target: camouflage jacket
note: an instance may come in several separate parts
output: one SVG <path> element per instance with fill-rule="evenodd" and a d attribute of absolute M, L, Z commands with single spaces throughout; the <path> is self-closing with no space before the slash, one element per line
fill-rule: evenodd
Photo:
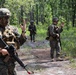
<path fill-rule="evenodd" d="M 63 30 L 63 28 L 61 27 L 59 27 L 55 25 L 50 25 L 48 28 L 47 36 L 48 34 L 48 36 L 53 38 L 56 39 L 57 38 L 57 34 L 59 34 L 60 36 L 60 34 Z"/>
<path fill-rule="evenodd" d="M 23 36 L 19 34 L 17 28 L 16 28 L 12 26 L 7 26 L 5 29 L 0 27 L 0 32 L 2 32 L 2 38 L 8 45 L 13 44 L 16 49 L 19 49 L 22 44 L 26 41 L 26 37 Z"/>
<path fill-rule="evenodd" d="M 29 33 L 36 34 L 36 26 L 34 25 L 29 25 L 28 30 L 31 32 Z"/>

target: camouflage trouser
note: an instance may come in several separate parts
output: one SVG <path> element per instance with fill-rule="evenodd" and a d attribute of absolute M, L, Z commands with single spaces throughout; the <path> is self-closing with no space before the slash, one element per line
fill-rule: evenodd
<path fill-rule="evenodd" d="M 0 75 L 8 75 L 8 71 L 7 67 L 4 62 L 3 62 L 1 58 L 0 59 Z"/>
<path fill-rule="evenodd" d="M 36 34 L 32 33 L 30 35 L 31 42 L 32 40 L 34 43 L 35 39 L 35 35 Z"/>
<path fill-rule="evenodd" d="M 56 49 L 56 57 L 57 59 L 60 55 L 61 47 L 60 46 L 60 42 L 59 42 L 55 40 L 54 41 L 50 41 L 50 48 L 51 46 L 50 54 L 51 58 L 54 58 L 54 52 Z"/>
<path fill-rule="evenodd" d="M 13 63 L 9 63 L 8 65 L 5 63 L 0 59 L 0 75 L 16 75 L 16 73 L 14 69 L 15 68 L 15 64 Z"/>
<path fill-rule="evenodd" d="M 13 62 L 12 64 L 12 62 L 8 64 L 8 74 L 11 75 L 16 75 L 16 71 L 14 70 L 15 68 L 15 63 Z"/>

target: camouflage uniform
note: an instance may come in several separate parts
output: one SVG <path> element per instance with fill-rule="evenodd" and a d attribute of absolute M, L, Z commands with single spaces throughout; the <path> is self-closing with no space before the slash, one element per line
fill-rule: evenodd
<path fill-rule="evenodd" d="M 57 59 L 60 55 L 61 48 L 60 43 L 60 33 L 64 30 L 62 29 L 64 28 L 60 27 L 57 26 L 53 24 L 49 26 L 48 29 L 48 35 L 51 49 L 50 51 L 50 55 L 53 60 L 54 56 L 54 52 L 56 49 L 56 57 Z M 57 34 L 59 34 L 59 37 L 57 37 Z"/>
<path fill-rule="evenodd" d="M 7 26 L 3 28 L 2 25 L 0 25 L 0 32 L 2 32 L 2 35 L 1 35 L 2 39 L 9 45 L 11 44 L 14 45 L 14 46 L 16 49 L 19 49 L 20 46 L 26 41 L 26 37 L 22 36 L 22 34 L 21 35 L 17 32 L 17 29 L 13 27 L 10 26 Z M 0 53 L 0 75 L 16 75 L 16 73 L 14 69 L 15 69 L 15 60 L 13 59 L 13 57 L 11 57 L 9 55 L 3 55 Z M 7 9 L 2 9 L 2 10 L 7 10 Z M 1 10 L 0 11 L 1 11 Z M 0 12 L 1 13 L 1 12 Z M 16 47 L 15 46 L 16 46 Z"/>
<path fill-rule="evenodd" d="M 7 62 L 4 62 L 4 59 L 6 59 L 6 56 L 3 56 L 1 55 L 1 58 L 2 60 L 1 60 L 1 63 L 2 63 L 0 67 L 1 67 L 0 72 L 2 68 L 2 66 L 4 66 L 5 68 L 4 68 L 4 72 L 8 70 L 5 70 L 5 68 L 7 69 L 8 68 L 9 75 L 16 75 L 14 74 L 15 73 L 14 68 L 15 68 L 15 60 L 14 59 L 10 57 L 9 60 Z M 11 37 L 8 38 L 8 40 L 6 36 L 4 36 L 4 34 L 3 34 L 3 38 L 5 42 L 7 43 L 7 42 L 11 42 L 11 44 L 15 44 L 16 43 L 17 46 L 16 48 L 19 49 L 19 48 L 26 41 L 26 37 L 23 37 L 22 35 L 19 35 L 17 32 L 15 32 L 17 30 L 15 29 L 15 31 L 13 31 L 13 33 L 15 35 L 16 38 L 12 41 L 12 40 L 10 40 Z M 0 31 L 2 31 L 2 33 L 4 33 L 4 29 L 1 28 L 1 30 Z M 14 37 L 11 35 L 12 37 Z M 12 43 L 13 41 L 14 43 Z M 2 65 L 2 64 L 4 64 L 4 65 Z M 5 73 L 4 75 L 6 75 Z M 8 29 L 9 32 L 9 29 Z M 6 65 L 4 66 L 4 65 Z M 9 33 L 8 34 L 9 34 Z M 6 35 L 7 35 L 7 34 Z M 10 44 L 10 43 L 9 43 Z M 2 59 L 3 58 L 3 59 Z M 2 62 L 3 62 L 3 63 Z M 6 67 L 5 66 L 6 66 Z M 3 71 L 3 70 L 2 70 Z M 1 73 L 1 72 L 0 73 Z M 1 74 L 0 74 L 1 75 Z M 2 75 L 3 75 L 3 74 Z M 8 74 L 7 75 L 8 75 Z"/>
<path fill-rule="evenodd" d="M 31 41 L 35 42 L 35 37 L 36 31 L 36 27 L 33 22 L 34 21 L 31 21 L 28 29 L 30 32 L 30 37 Z"/>

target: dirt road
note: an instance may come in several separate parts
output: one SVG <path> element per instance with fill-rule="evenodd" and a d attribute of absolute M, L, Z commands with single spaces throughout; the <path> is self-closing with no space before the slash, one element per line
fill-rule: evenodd
<path fill-rule="evenodd" d="M 28 64 L 27 67 L 28 68 L 30 68 L 30 70 L 34 71 L 34 74 L 30 74 L 32 75 L 76 75 L 76 67 L 71 67 L 71 61 L 70 60 L 62 61 L 57 61 L 51 62 L 51 60 L 49 54 L 50 56 L 49 52 L 50 54 L 50 49 L 48 48 L 44 49 L 33 49 L 28 51 L 23 49 L 18 52 L 19 54 L 20 59 L 25 63 L 23 64 Z M 18 65 L 16 67 L 17 75 L 30 75 L 28 74 L 27 73 L 24 69 L 23 69 L 16 63 Z"/>

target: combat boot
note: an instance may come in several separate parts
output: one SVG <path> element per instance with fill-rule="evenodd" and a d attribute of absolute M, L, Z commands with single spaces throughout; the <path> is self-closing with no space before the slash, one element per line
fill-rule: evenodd
<path fill-rule="evenodd" d="M 57 60 L 55 61 L 63 61 L 63 59 L 59 57 L 55 59 Z"/>
<path fill-rule="evenodd" d="M 51 60 L 51 62 L 54 62 L 55 61 L 53 57 Z"/>

